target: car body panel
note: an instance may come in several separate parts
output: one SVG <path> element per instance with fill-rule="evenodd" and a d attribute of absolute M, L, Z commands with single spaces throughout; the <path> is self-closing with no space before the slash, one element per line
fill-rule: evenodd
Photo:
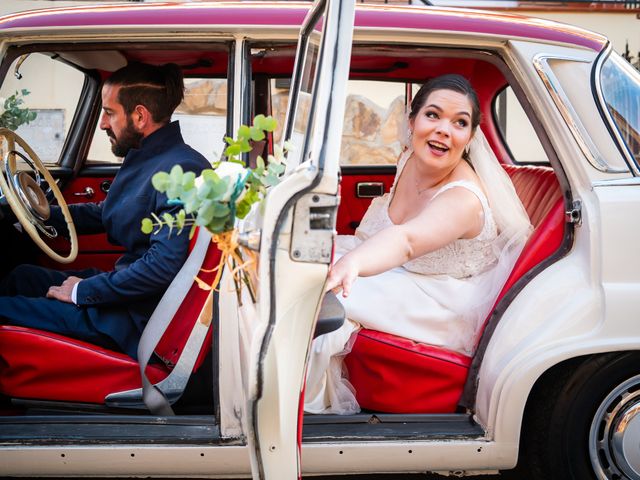
<path fill-rule="evenodd" d="M 640 241 L 640 222 L 631 212 L 640 201 L 636 167 L 628 164 L 603 122 L 600 101 L 592 90 L 592 78 L 610 46 L 601 35 L 543 20 L 460 9 L 357 5 L 353 34 L 354 50 L 381 61 L 386 48 L 396 57 L 433 54 L 434 74 L 452 68 L 478 75 L 474 65 L 481 65 L 493 84 L 483 85 L 482 98 L 489 103 L 506 82 L 512 85 L 544 147 L 545 159 L 557 173 L 568 212 L 580 201 L 577 220 L 566 225 L 564 248 L 513 289 L 515 293 L 498 305 L 498 321 L 485 349 L 477 354 L 477 393 L 466 413 L 455 414 L 477 427 L 471 432 L 417 430 L 409 436 L 378 434 L 375 419 L 368 434 L 342 439 L 343 431 L 302 441 L 302 470 L 310 475 L 385 472 L 461 471 L 465 474 L 513 467 L 518 460 L 523 413 L 533 387 L 549 370 L 569 359 L 603 352 L 640 350 L 640 333 L 632 315 L 640 306 L 637 246 Z M 245 360 L 234 351 L 240 327 L 235 305 L 221 305 L 221 317 L 228 319 L 219 329 L 219 388 L 244 393 L 220 399 L 220 414 L 207 442 L 199 439 L 172 444 L 171 436 L 93 441 L 83 436 L 85 431 L 70 420 L 68 426 L 75 436 L 0 445 L 0 472 L 5 475 L 114 476 L 140 475 L 226 477 L 251 474 L 249 441 L 259 445 L 265 475 L 294 474 L 298 464 L 296 440 L 304 363 L 329 263 L 299 263 L 292 258 L 291 239 L 295 221 L 293 198 L 313 183 L 319 173 L 313 163 L 304 162 L 269 195 L 263 220 L 260 274 L 265 295 L 260 298 L 257 336 L 269 332 L 271 343 L 255 350 L 249 359 L 255 368 L 247 384 Z M 200 2 L 82 7 L 13 14 L 0 19 L 0 51 L 6 52 L 8 45 L 68 44 L 70 49 L 82 45 L 107 66 L 106 59 L 127 60 L 117 49 L 125 45 L 130 59 L 147 58 L 135 45 L 143 43 L 157 62 L 170 61 L 176 53 L 166 46 L 194 40 L 200 46 L 226 44 L 235 57 L 229 77 L 230 105 L 228 124 L 234 129 L 250 120 L 252 72 L 284 79 L 292 64 L 291 48 L 310 5 L 290 3 Z M 355 182 L 382 181 L 387 190 L 396 168 L 390 164 L 380 169 L 348 167 L 341 183 L 343 210 L 338 214 L 339 233 L 351 233 L 369 202 L 354 195 Z M 339 187 L 338 151 L 333 143 L 325 164 L 324 177 L 311 192 L 335 198 Z M 284 49 L 282 63 L 259 64 L 250 49 L 257 45 Z M 417 81 L 415 71 L 380 74 L 352 67 L 351 77 Z M 509 164 L 513 153 L 501 142 L 495 119 L 488 118 L 488 135 L 499 158 Z M 81 166 L 74 180 L 67 184 L 69 198 L 93 181 L 90 167 Z M 317 121 L 338 131 L 343 115 L 326 124 L 327 111 Z M 333 78 L 347 75 L 348 63 L 344 60 Z M 323 140 L 313 137 L 311 150 L 320 152 Z M 226 71 L 227 65 L 211 67 L 210 73 Z M 344 98 L 335 100 L 335 109 L 344 108 Z M 434 415 L 418 421 L 435 422 L 440 418 Z M 245 396 L 258 403 L 248 409 Z M 258 426 L 258 438 L 253 438 L 250 430 Z M 253 60 L 256 71 L 246 70 Z M 195 50 L 189 58 L 198 61 Z"/>
<path fill-rule="evenodd" d="M 79 7 L 48 10 L 46 16 L 29 13 L 22 13 L 6 16 L 0 22 L 2 30 L 39 29 L 51 30 L 62 29 L 74 30 L 143 27 L 151 28 L 161 25 L 188 29 L 196 26 L 203 30 L 215 31 L 228 26 L 231 31 L 240 31 L 244 28 L 262 26 L 270 27 L 276 25 L 280 28 L 291 26 L 297 31 L 308 8 L 308 4 L 281 4 L 261 2 L 260 6 L 230 2 L 226 4 L 213 3 L 145 5 L 139 6 L 98 6 L 89 10 Z M 423 9 L 409 7 L 367 6 L 356 14 L 355 29 L 388 29 L 417 30 L 430 29 L 446 32 L 461 30 L 474 33 L 511 38 L 523 37 L 557 43 L 567 43 L 594 50 L 600 50 L 606 39 L 600 35 L 567 25 L 553 24 L 545 20 L 529 18 L 505 13 L 499 14 L 494 13 L 480 14 L 475 10 L 437 8 Z M 242 23 L 237 22 L 242 17 Z"/>

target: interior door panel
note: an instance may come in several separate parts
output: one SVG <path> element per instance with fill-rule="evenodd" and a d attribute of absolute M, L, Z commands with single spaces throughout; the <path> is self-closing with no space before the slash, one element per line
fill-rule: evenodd
<path fill-rule="evenodd" d="M 341 172 L 342 176 L 341 185 L 341 197 L 336 226 L 338 234 L 352 235 L 355 231 L 372 200 L 372 195 L 376 194 L 381 182 L 384 193 L 389 192 L 395 175 L 395 165 L 380 167 L 342 167 Z"/>
<path fill-rule="evenodd" d="M 80 203 L 94 202 L 99 203 L 105 199 L 108 190 L 119 167 L 97 170 L 89 169 L 84 170 L 76 177 L 65 182 L 61 189 L 66 202 L 70 205 Z M 92 267 L 107 271 L 113 269 L 115 262 L 120 256 L 124 250 L 122 247 L 110 244 L 105 233 L 100 234 L 78 235 L 79 250 L 77 259 L 73 263 L 65 265 L 65 269 L 82 269 Z M 59 237 L 50 243 L 59 252 L 69 251 L 69 243 L 64 238 Z M 39 263 L 52 268 L 60 268 L 60 265 L 44 256 L 42 256 Z"/>

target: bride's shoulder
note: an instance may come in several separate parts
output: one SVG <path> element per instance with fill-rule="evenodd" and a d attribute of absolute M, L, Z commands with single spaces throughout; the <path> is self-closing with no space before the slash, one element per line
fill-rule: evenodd
<path fill-rule="evenodd" d="M 480 193 L 482 197 L 487 198 L 487 193 L 482 181 L 470 165 L 465 162 L 463 168 L 458 168 L 454 173 L 446 184 L 441 187 L 440 192 L 456 187 L 461 187 L 472 191 L 477 194 Z"/>

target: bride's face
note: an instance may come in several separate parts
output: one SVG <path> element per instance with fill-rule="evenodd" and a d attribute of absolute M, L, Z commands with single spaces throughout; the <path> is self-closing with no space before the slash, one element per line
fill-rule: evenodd
<path fill-rule="evenodd" d="M 472 103 L 466 95 L 450 90 L 436 90 L 431 92 L 415 117 L 409 122 L 413 132 L 412 139 L 412 146 L 415 156 L 426 166 L 431 166 L 439 169 L 454 168 L 461 161 L 464 149 L 470 141 L 472 134 Z"/>

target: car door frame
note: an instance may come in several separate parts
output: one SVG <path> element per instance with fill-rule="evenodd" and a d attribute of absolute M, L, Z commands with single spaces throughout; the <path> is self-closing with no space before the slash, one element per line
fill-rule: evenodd
<path fill-rule="evenodd" d="M 254 478 L 269 479 L 300 478 L 300 450 L 306 362 L 331 258 L 338 199 L 339 173 L 339 157 L 349 63 L 338 59 L 350 58 L 355 10 L 355 5 L 349 0 L 318 0 L 309 12 L 301 29 L 291 90 L 284 139 L 292 135 L 302 72 L 304 65 L 301 61 L 309 46 L 308 37 L 324 14 L 307 127 L 299 159 L 305 159 L 287 175 L 282 183 L 272 188 L 266 199 L 261 234 L 259 278 L 260 288 L 258 307 L 259 325 L 255 334 L 251 353 L 248 396 L 248 439 Z M 315 208 L 323 209 L 329 217 L 317 230 L 310 225 L 309 213 Z M 309 252 L 301 252 L 299 245 L 312 244 Z M 306 223 L 310 228 L 296 228 Z"/>

